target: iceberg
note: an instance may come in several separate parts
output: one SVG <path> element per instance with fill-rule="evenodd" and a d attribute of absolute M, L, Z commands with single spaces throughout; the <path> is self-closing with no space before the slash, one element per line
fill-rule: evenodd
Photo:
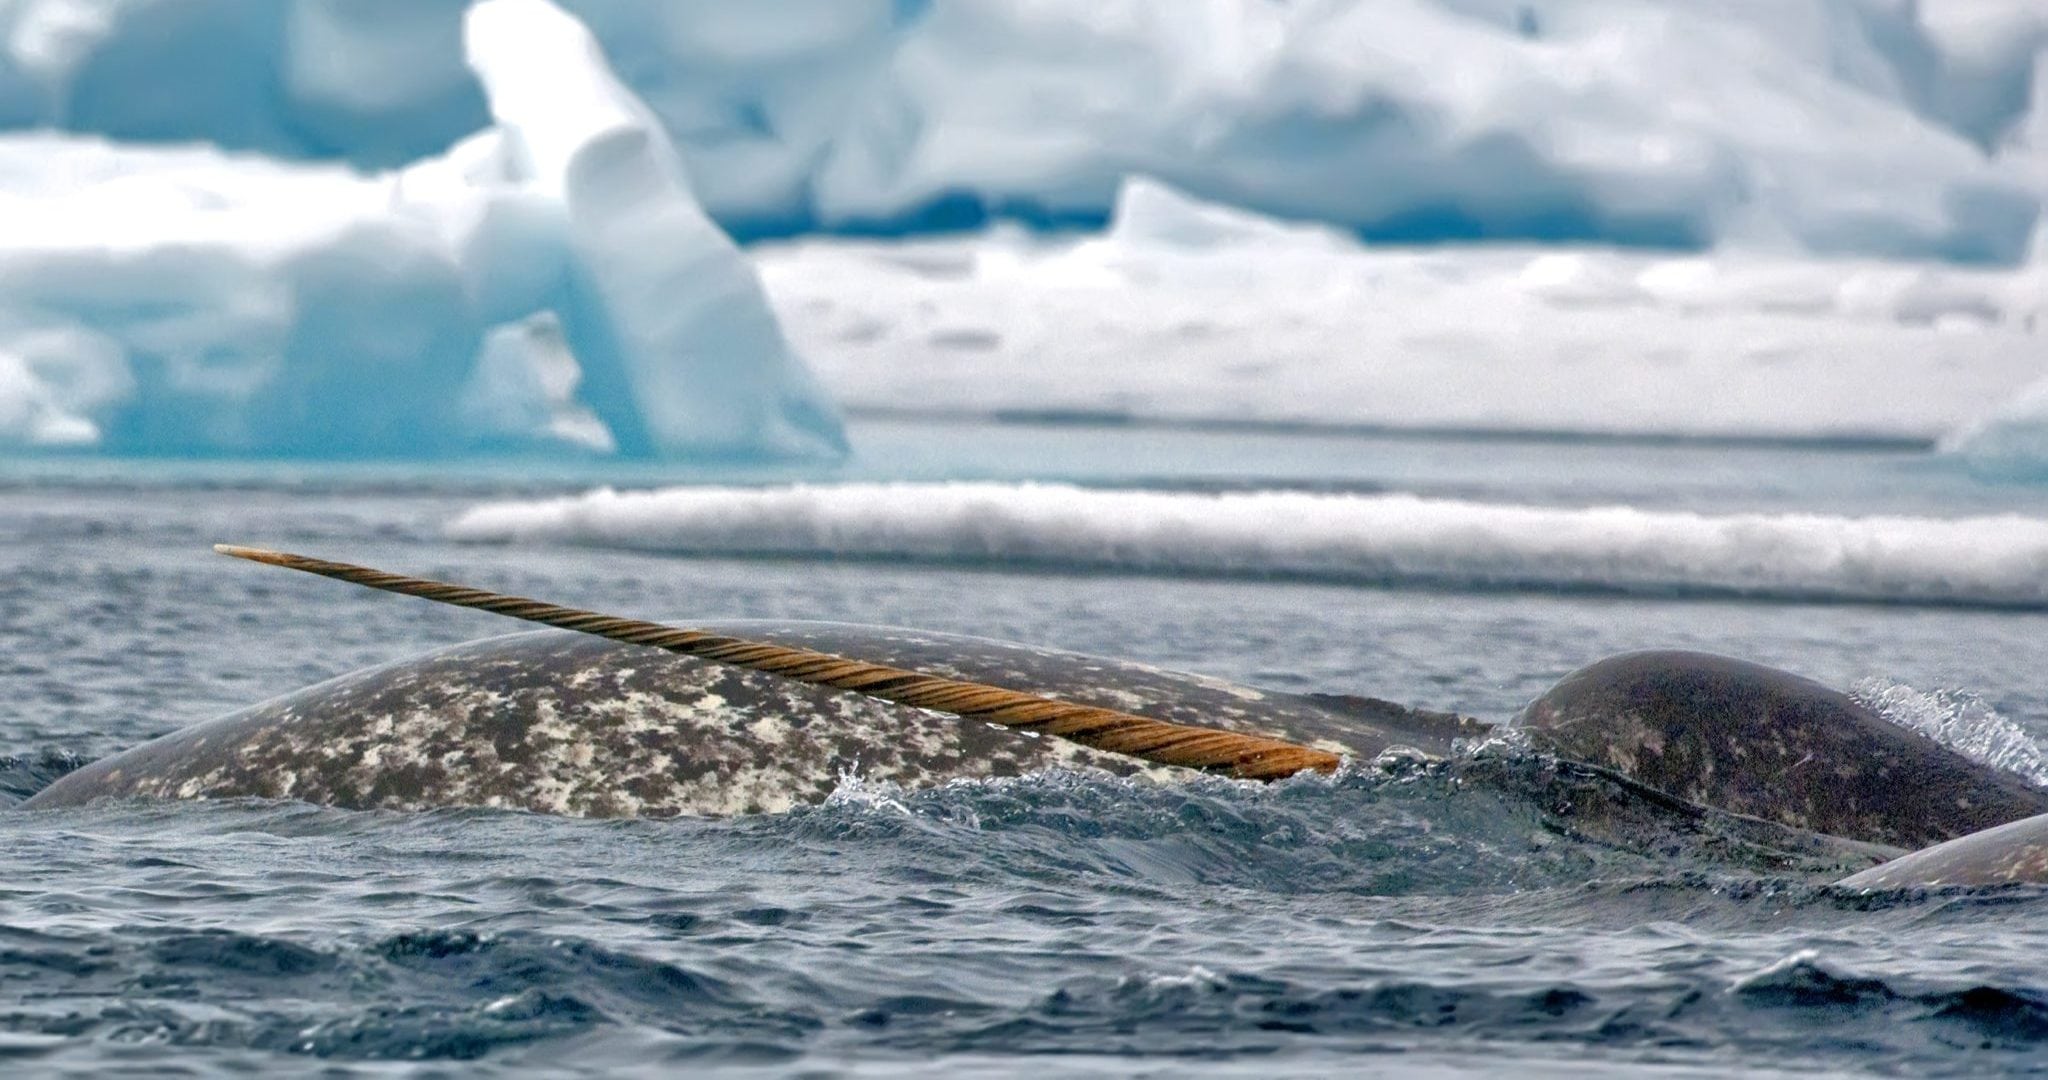
<path fill-rule="evenodd" d="M 479 333 L 456 263 L 425 209 L 394 200 L 394 185 L 330 166 L 287 165 L 208 149 L 135 149 L 89 140 L 34 135 L 0 141 L 0 171 L 10 178 L 0 208 L 0 366 L 13 369 L 0 434 L 7 442 L 163 453 L 428 453 L 445 451 L 460 436 L 443 411 L 459 390 Z"/>
<path fill-rule="evenodd" d="M 2033 0 L 1794 0 L 1703 4 L 1688 0 L 1368 0 L 1297 4 L 1250 0 L 798 0 L 646 4 L 565 0 L 691 164 L 690 184 L 713 218 L 750 238 L 820 230 L 906 233 L 977 226 L 993 218 L 1100 225 L 1124 175 L 1146 173 L 1198 196 L 1277 217 L 1327 222 L 1373 240 L 1579 242 L 1699 249 L 1737 241 L 1794 253 L 2014 263 L 2047 195 L 2048 7 Z M 0 125 L 50 125 L 125 139 L 184 140 L 381 169 L 437 152 L 487 123 L 485 89 L 463 61 L 461 0 L 19 0 L 0 7 Z"/>
<path fill-rule="evenodd" d="M 1913 84 L 1940 64 L 1910 4 L 1452 3 L 955 4 L 937 7 L 901 44 L 882 83 L 840 136 L 813 184 L 822 220 L 885 220 L 964 196 L 977 207 L 1022 206 L 1057 218 L 1101 211 L 1124 173 L 1146 172 L 1197 195 L 1283 216 L 1344 224 L 1373 240 L 1577 240 L 1691 248 L 1734 239 L 1807 251 L 2012 261 L 2042 194 L 1964 135 L 1914 110 Z"/>
<path fill-rule="evenodd" d="M 512 450 L 659 456 L 776 457 L 836 455 L 844 446 L 833 407 L 783 340 L 749 263 L 694 202 L 673 145 L 608 71 L 582 28 L 542 0 L 493 0 L 474 8 L 467 47 L 495 111 L 495 124 L 399 171 L 365 174 L 341 165 L 283 161 L 206 146 L 157 147 L 46 133 L 0 138 L 0 444 L 134 453 L 421 457 Z"/>
<path fill-rule="evenodd" d="M 0 123 L 69 130 L 0 136 L 0 433 L 11 444 L 195 453 L 450 454 L 506 449 L 702 457 L 835 455 L 845 445 L 826 385 L 856 409 L 1077 413 L 1150 419 L 1466 430 L 1970 442 L 1975 421 L 2012 433 L 2048 321 L 2048 259 L 2026 253 L 2048 230 L 2048 8 L 2031 0 L 1797 0 L 1704 4 L 1671 0 L 1415 0 L 1281 4 L 1247 0 L 789 0 L 760 4 L 510 0 L 16 0 L 0 3 Z M 1105 228 L 1086 237 L 1029 228 L 1050 222 Z"/>
<path fill-rule="evenodd" d="M 0 4 L 0 125 L 50 127 L 130 142 L 208 142 L 226 149 L 289 157 L 342 158 L 365 168 L 394 167 L 438 152 L 489 123 L 480 90 L 464 63 L 460 27 L 465 0 L 17 0 Z"/>
<path fill-rule="evenodd" d="M 835 409 L 784 341 L 759 282 L 735 244 L 701 211 L 680 158 L 658 120 L 610 73 L 599 45 L 579 23 L 545 0 L 488 0 L 469 11 L 469 52 L 519 174 L 530 187 L 563 205 L 571 260 L 559 309 L 570 346 L 583 363 L 586 397 L 623 451 L 641 457 L 657 450 L 701 456 L 770 454 L 785 457 L 833 455 L 846 451 Z"/>

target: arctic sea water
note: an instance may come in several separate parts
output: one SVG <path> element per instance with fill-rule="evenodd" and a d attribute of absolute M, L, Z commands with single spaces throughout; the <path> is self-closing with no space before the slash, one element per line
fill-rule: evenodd
<path fill-rule="evenodd" d="M 904 792 L 850 773 L 830 803 L 792 813 L 727 820 L 577 821 L 477 809 L 384 815 L 269 802 L 143 804 L 7 816 L 0 890 L 0 1059 L 9 1075 L 667 1075 L 682 1067 L 771 1075 L 1129 1075 L 1914 1073 L 1975 1075 L 2036 1070 L 2048 1045 L 2048 900 L 2033 888 L 1862 896 L 1710 862 L 1611 850 L 1573 838 L 1509 762 L 1497 782 L 1456 784 L 1424 768 L 1394 767 L 1260 787 L 1219 780 L 1173 788 L 1061 773 Z M 84 758 L 367 664 L 514 628 L 498 620 L 226 562 L 205 550 L 217 540 L 270 544 L 642 616 L 815 618 L 905 624 L 1126 656 L 1279 688 L 1363 693 L 1500 720 L 1580 662 L 1654 644 L 1729 651 L 1853 687 L 1907 722 L 2036 776 L 2048 723 L 2048 608 L 1988 564 L 1944 594 L 1922 560 L 1884 560 L 1907 537 L 1967 555 L 2014 517 L 2048 513 L 2048 493 L 1984 481 L 1924 448 L 1851 444 L 1722 445 L 854 419 L 851 463 L 796 471 L 721 472 L 520 463 L 441 468 L 23 459 L 0 466 L 0 749 L 9 804 Z M 1262 547 L 1214 521 L 1234 497 L 1281 497 L 1271 533 L 1387 498 L 1549 513 L 1552 530 L 1611 505 L 1766 537 L 1758 553 L 1657 564 L 1596 545 L 1505 543 L 1472 512 L 1387 549 Z M 1862 577 L 1826 576 L 1797 545 L 1775 579 L 1820 587 L 1746 589 L 1791 527 L 1818 519 L 1868 550 Z M 1045 504 L 1115 494 L 1138 521 L 1092 548 L 1043 544 Z M 762 509 L 800 480 L 821 496 L 857 483 L 878 520 L 849 520 L 826 500 Z M 696 514 L 707 498 L 774 556 L 736 557 Z M 598 484 L 672 491 L 637 509 L 583 494 Z M 1922 519 L 1987 522 L 1983 536 L 1914 533 Z M 919 538 L 916 517 L 956 522 Z"/>

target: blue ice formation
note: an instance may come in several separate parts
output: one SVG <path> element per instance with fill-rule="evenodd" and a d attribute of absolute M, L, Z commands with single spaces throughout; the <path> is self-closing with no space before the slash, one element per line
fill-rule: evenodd
<path fill-rule="evenodd" d="M 1102 223 L 1123 175 L 1143 172 L 1195 195 L 1277 216 L 1326 221 L 1379 240 L 1512 239 L 1696 247 L 1737 239 L 1797 251 L 2011 263 L 2020 256 L 2048 189 L 2048 4 L 2030 0 L 1354 0 L 1299 5 L 1253 0 L 781 0 L 565 1 L 682 149 L 698 196 L 716 219 L 745 236 L 823 229 L 902 231 L 972 225 L 998 214 L 1044 223 Z M 204 139 L 226 147 L 384 167 L 437 151 L 487 122 L 485 95 L 461 60 L 462 0 L 18 0 L 0 11 L 0 124 L 47 124 L 124 139 Z"/>
<path fill-rule="evenodd" d="M 483 93 L 483 129 L 403 169 L 366 175 L 339 164 L 297 163 L 202 145 L 147 146 L 48 133 L 0 138 L 0 445 L 95 448 L 126 453 L 384 457 L 441 456 L 505 450 L 728 458 L 834 456 L 845 450 L 836 410 L 783 339 L 751 265 L 698 205 L 671 138 L 612 74 L 587 30 L 545 0 L 488 0 L 472 9 L 459 37 L 475 81 L 434 74 L 446 36 L 402 40 L 425 9 L 406 4 L 301 4 L 240 25 L 231 3 L 127 4 L 11 7 L 17 65 L 25 50 L 44 65 L 74 64 L 71 79 L 30 84 L 79 117 L 120 104 L 126 121 L 99 125 L 119 135 L 165 135 L 185 108 L 207 113 L 255 143 L 266 122 L 241 103 L 265 54 L 250 49 L 274 21 L 292 41 L 369 43 L 373 57 L 347 72 L 295 68 L 293 86 L 325 88 L 328 116 L 402 117 L 406 103 Z M 147 47 L 131 23 L 162 33 L 219 32 L 209 79 L 116 89 L 119 78 L 162 75 L 191 58 Z M 109 25 L 30 26 L 39 12 L 58 21 L 119 11 Z M 394 153 L 416 131 L 393 121 Z"/>

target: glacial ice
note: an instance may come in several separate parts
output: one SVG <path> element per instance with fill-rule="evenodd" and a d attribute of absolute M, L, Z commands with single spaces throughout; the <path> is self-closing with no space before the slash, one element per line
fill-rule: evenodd
<path fill-rule="evenodd" d="M 695 201 L 681 160 L 658 120 L 610 73 L 600 47 L 583 26 L 545 0 L 490 0 L 469 11 L 467 34 L 471 58 L 524 182 L 565 207 L 570 260 L 561 307 L 563 329 L 583 369 L 585 397 L 627 454 L 829 456 L 845 451 L 836 410 L 787 346 L 749 262 Z"/>
<path fill-rule="evenodd" d="M 774 4 L 561 0 L 590 30 L 536 0 L 88 0 L 0 0 L 0 124 L 73 131 L 0 136 L 0 443 L 190 453 L 447 454 L 508 448 L 639 455 L 830 454 L 843 443 L 824 384 L 851 406 L 1455 429 L 1935 439 L 1984 470 L 2042 471 L 2041 343 L 2048 315 L 2048 234 L 2048 6 L 2032 0 L 1415 0 L 1279 4 L 1242 0 L 787 0 Z M 1102 234 L 923 234 L 992 217 L 1104 226 Z M 735 250 L 714 222 L 751 234 L 888 231 L 900 242 L 812 238 Z M 1489 244 L 1395 248 L 1379 242 L 1463 239 Z"/>
<path fill-rule="evenodd" d="M 680 146 L 703 204 L 724 224 L 752 235 L 823 228 L 916 231 L 1004 217 L 1100 223 L 1126 173 L 1146 173 L 1202 197 L 1284 217 L 1326 221 L 1380 240 L 1496 239 L 1700 247 L 1733 240 L 1811 253 L 2012 262 L 2048 194 L 2048 6 L 2033 0 L 1366 0 L 1294 5 L 1250 0 L 786 0 L 782 2 L 566 0 Z M 458 49 L 462 0 L 17 0 L 0 6 L 0 124 L 48 123 L 127 139 L 206 139 L 224 146 L 386 167 L 436 151 L 486 123 L 484 101 Z"/>
<path fill-rule="evenodd" d="M 333 167 L 291 166 L 201 148 L 141 150 L 55 135 L 0 141 L 0 173 L 9 177 L 0 215 L 0 365 L 13 369 L 16 404 L 0 412 L 0 440 L 181 453 L 442 451 L 457 434 L 442 413 L 459 388 L 479 328 L 469 316 L 457 265 L 428 220 L 394 198 L 394 186 Z"/>
<path fill-rule="evenodd" d="M 0 138 L 0 443 L 155 453 L 413 457 L 508 449 L 734 457 L 836 454 L 843 446 L 833 408 L 783 342 L 748 262 L 696 206 L 669 140 L 613 78 L 581 29 L 542 0 L 492 0 L 475 8 L 469 52 L 490 92 L 496 124 L 404 169 L 367 176 L 338 165 L 292 163 L 202 146 L 150 147 L 44 133 Z M 201 19 L 219 5 L 177 6 L 173 14 L 141 2 L 122 18 Z M 366 109 L 381 102 L 366 91 L 349 100 Z M 402 48 L 388 65 L 408 67 Z"/>

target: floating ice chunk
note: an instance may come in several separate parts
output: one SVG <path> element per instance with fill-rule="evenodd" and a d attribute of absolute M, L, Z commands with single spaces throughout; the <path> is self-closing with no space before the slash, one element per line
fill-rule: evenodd
<path fill-rule="evenodd" d="M 1498 6 L 1498 23 L 1468 3 L 1334 4 L 1084 2 L 940 5 L 904 34 L 885 74 L 837 138 L 814 176 L 815 210 L 823 221 L 895 221 L 950 204 L 1084 215 L 1106 207 L 1119 175 L 1148 171 L 1190 191 L 1286 217 L 1340 223 L 1386 239 L 1492 238 L 1694 244 L 1742 237 L 1810 251 L 2010 260 L 2042 200 L 2022 175 L 1916 111 L 1918 88 L 1940 70 L 1909 5 L 1720 5 L 1580 2 Z M 1537 33 L 1507 15 L 1535 14 Z"/>
<path fill-rule="evenodd" d="M 2048 480 L 2048 378 L 2030 384 L 2008 401 L 1962 425 L 1942 440 L 1941 448 L 1964 463 L 1973 472 L 1992 478 L 2023 480 Z"/>
<path fill-rule="evenodd" d="M 438 151 L 487 122 L 480 94 L 460 61 L 460 19 L 465 0 L 15 0 L 0 5 L 0 127 L 52 127 L 128 140 L 167 142 L 209 141 L 230 150 L 251 150 L 295 157 L 345 157 L 361 167 L 388 167 Z"/>
<path fill-rule="evenodd" d="M 1127 176 L 1118 189 L 1109 236 L 1112 241 L 1124 245 L 1206 251 L 1240 248 L 1247 244 L 1337 250 L 1355 247 L 1354 241 L 1340 231 L 1318 223 L 1284 223 L 1267 216 L 1193 198 L 1148 176 Z"/>
<path fill-rule="evenodd" d="M 932 6 L 927 0 L 775 0 L 771 3 L 733 3 L 728 0 L 672 0 L 651 4 L 618 3 L 613 0 L 569 0 L 564 6 L 593 29 L 620 76 L 656 113 L 680 144 L 698 196 L 722 223 L 782 233 L 816 224 L 809 188 L 820 162 L 832 153 L 849 120 L 880 82 L 903 34 L 915 26 Z"/>
<path fill-rule="evenodd" d="M 696 202 L 671 140 L 644 106 L 613 77 L 595 40 L 583 26 L 544 0 L 485 0 L 468 13 L 466 47 L 495 117 L 537 191 L 559 198 L 567 215 L 570 248 L 576 263 L 561 311 L 563 327 L 583 367 L 587 398 L 625 452 L 834 454 L 846 446 L 834 408 L 786 345 L 751 266 Z"/>
<path fill-rule="evenodd" d="M 1600 252 L 1573 251 L 1539 255 L 1528 262 L 1517 276 L 1516 283 L 1525 293 L 1559 305 L 1624 305 L 1638 301 L 1639 281 L 1631 279 L 1626 266 Z M 1660 277 L 1668 284 L 1676 283 L 1674 276 L 1667 274 Z"/>
<path fill-rule="evenodd" d="M 2048 7 L 2035 0 L 1921 0 L 1917 12 L 1928 42 L 1919 94 L 1925 111 L 1988 146 L 2013 142 L 2029 123 L 2048 124 L 2048 85 L 2041 77 L 2048 72 Z"/>
<path fill-rule="evenodd" d="M 196 453 L 397 454 L 450 452 L 464 441 L 450 409 L 481 332 L 464 298 L 461 274 L 438 234 L 417 215 L 395 211 L 390 185 L 337 168 L 285 165 L 203 149 L 147 150 L 51 137 L 0 139 L 0 172 L 11 180 L 0 203 L 0 324 L 59 328 L 75 344 L 28 362 L 46 400 L 77 420 L 68 430 L 123 452 Z"/>
<path fill-rule="evenodd" d="M 481 93 L 461 64 L 461 15 L 469 0 L 293 0 L 283 6 L 283 23 L 276 51 L 276 119 L 314 152 L 348 148 L 358 164 L 391 165 L 442 149 L 454 136 L 481 126 L 485 118 Z"/>

